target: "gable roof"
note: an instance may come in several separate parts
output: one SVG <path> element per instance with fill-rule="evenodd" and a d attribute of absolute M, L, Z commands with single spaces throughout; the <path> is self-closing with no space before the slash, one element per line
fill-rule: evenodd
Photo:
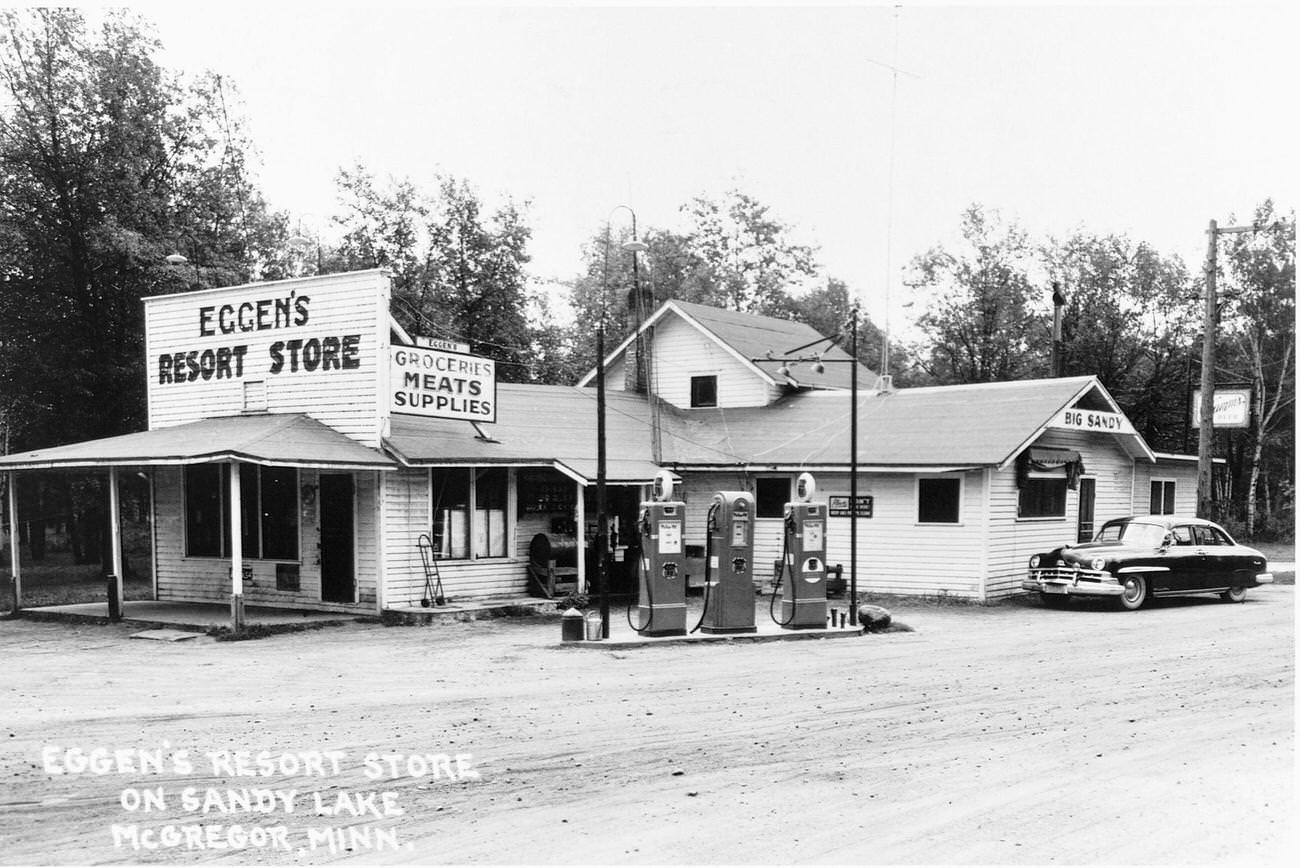
<path fill-rule="evenodd" d="M 881 470 L 1005 466 L 1047 429 L 1056 415 L 1086 397 L 1120 410 L 1094 377 L 1067 378 L 907 389 L 887 393 L 865 392 L 859 393 L 858 426 L 860 464 Z M 766 407 L 718 409 L 671 410 L 663 415 L 662 451 L 665 463 L 681 466 L 844 467 L 849 454 L 851 395 L 842 392 L 794 393 Z M 1155 460 L 1142 438 L 1135 433 L 1114 435 L 1129 455 Z"/>
<path fill-rule="evenodd" d="M 634 333 L 626 337 L 606 358 L 607 368 L 625 353 L 635 336 L 672 313 L 721 347 L 767 382 L 807 388 L 848 389 L 851 384 L 851 356 L 837 345 L 825 341 L 826 337 L 804 323 L 754 314 L 726 310 L 706 305 L 671 299 L 662 304 Z M 792 365 L 788 377 L 779 374 L 783 356 L 800 347 L 798 356 L 809 356 L 819 353 L 827 363 L 822 373 L 813 372 L 810 362 Z M 859 388 L 874 388 L 878 376 L 869 369 L 858 363 Z M 578 382 L 579 387 L 589 385 L 596 375 L 593 369 Z"/>
<path fill-rule="evenodd" d="M 35 469 L 192 464 L 237 460 L 267 465 L 361 470 L 396 469 L 391 459 L 302 413 L 284 414 L 254 414 L 214 418 L 134 433 L 0 457 L 0 469 Z"/>
<path fill-rule="evenodd" d="M 597 476 L 596 390 L 565 386 L 499 383 L 497 387 L 497 423 L 480 425 L 485 440 L 468 422 L 393 413 L 385 446 L 407 466 L 507 465 L 553 467 L 583 483 L 594 482 Z M 660 468 L 652 460 L 650 440 L 650 408 L 646 396 L 610 390 L 606 396 L 607 480 L 613 483 L 649 483 Z"/>

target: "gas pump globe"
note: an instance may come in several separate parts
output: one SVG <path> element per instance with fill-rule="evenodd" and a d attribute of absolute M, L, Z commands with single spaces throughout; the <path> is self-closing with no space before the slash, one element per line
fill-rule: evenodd
<path fill-rule="evenodd" d="M 754 501 L 752 495 L 743 491 L 720 491 L 715 494 L 709 512 L 707 564 L 706 571 L 706 604 L 699 629 L 706 633 L 723 634 L 755 632 L 753 570 L 753 535 Z"/>
<path fill-rule="evenodd" d="M 685 505 L 682 501 L 672 499 L 674 484 L 671 474 L 665 470 L 656 475 L 653 488 L 653 501 L 642 502 L 638 527 L 641 538 L 641 558 L 639 566 L 639 593 L 637 611 L 638 623 L 632 625 L 636 632 L 646 636 L 686 635 L 685 573 L 683 569 Z"/>
<path fill-rule="evenodd" d="M 815 480 L 810 473 L 802 473 L 796 483 L 796 501 L 785 504 L 785 569 L 788 581 L 783 582 L 780 626 L 790 629 L 824 628 L 827 620 L 826 578 L 826 541 L 825 536 L 827 513 L 826 504 L 810 502 L 816 488 Z"/>

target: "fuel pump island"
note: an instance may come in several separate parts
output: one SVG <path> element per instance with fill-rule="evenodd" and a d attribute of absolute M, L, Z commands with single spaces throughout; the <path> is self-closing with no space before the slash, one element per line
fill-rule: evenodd
<path fill-rule="evenodd" d="M 755 634 L 754 497 L 746 491 L 717 491 L 713 498 L 706 517 L 704 608 L 698 623 L 689 632 L 700 630 L 707 634 Z M 639 589 L 635 620 L 630 605 L 627 612 L 628 625 L 638 634 L 648 637 L 687 636 L 686 577 L 683 567 L 686 503 L 672 499 L 674 483 L 671 474 L 664 470 L 655 479 L 651 501 L 642 502 L 637 530 L 640 536 Z M 798 478 L 795 502 L 785 504 L 782 554 L 768 610 L 773 623 L 785 630 L 825 629 L 827 625 L 826 568 L 826 505 L 811 501 L 816 489 L 814 478 L 806 472 Z M 778 592 L 782 597 L 779 617 L 775 605 Z"/>

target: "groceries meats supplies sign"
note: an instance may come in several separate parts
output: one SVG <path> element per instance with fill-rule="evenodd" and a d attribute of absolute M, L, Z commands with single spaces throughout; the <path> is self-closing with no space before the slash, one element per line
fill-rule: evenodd
<path fill-rule="evenodd" d="M 490 423 L 496 421 L 496 393 L 495 364 L 492 360 L 460 352 L 420 347 L 391 347 L 390 355 L 391 410 L 398 413 Z"/>

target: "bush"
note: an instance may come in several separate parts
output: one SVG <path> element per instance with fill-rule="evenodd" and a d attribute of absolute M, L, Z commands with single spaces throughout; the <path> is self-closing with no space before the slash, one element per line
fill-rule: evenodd
<path fill-rule="evenodd" d="M 591 604 L 588 595 L 581 593 L 573 592 L 556 601 L 556 609 L 562 612 L 572 608 L 583 611 L 589 608 Z"/>

